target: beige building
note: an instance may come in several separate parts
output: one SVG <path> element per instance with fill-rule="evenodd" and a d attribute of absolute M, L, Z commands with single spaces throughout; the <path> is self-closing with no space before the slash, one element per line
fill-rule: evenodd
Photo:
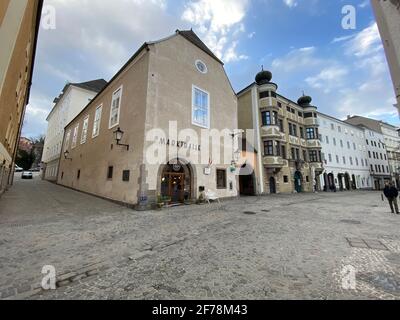
<path fill-rule="evenodd" d="M 0 121 L 0 194 L 6 189 L 8 185 L 12 184 L 15 158 L 26 105 L 28 104 L 32 76 L 36 45 L 42 5 L 42 1 L 38 0 L 20 0 L 16 1 L 6 0 L 0 1 Z"/>
<path fill-rule="evenodd" d="M 400 0 L 371 0 L 372 5 L 385 50 L 394 86 L 397 102 L 396 107 L 400 109 Z"/>
<path fill-rule="evenodd" d="M 160 41 L 145 43 L 112 79 L 108 84 L 73 121 L 66 126 L 63 147 L 64 156 L 60 161 L 58 180 L 59 184 L 102 197 L 135 206 L 140 209 L 154 205 L 159 200 L 174 204 L 198 199 L 203 190 L 212 192 L 219 197 L 236 197 L 238 193 L 237 177 L 232 167 L 234 142 L 233 132 L 237 127 L 237 99 L 221 62 L 192 31 L 178 31 L 173 35 Z M 214 154 L 228 145 L 232 146 L 223 152 L 229 160 L 227 164 Z M 202 139 L 198 137 L 217 132 L 217 137 L 211 144 L 209 138 Z M 227 133 L 227 142 L 218 135 L 223 129 Z"/>
<path fill-rule="evenodd" d="M 54 99 L 54 106 L 46 119 L 48 124 L 42 161 L 43 161 L 43 176 L 46 180 L 53 181 L 57 179 L 58 168 L 63 140 L 65 126 L 74 119 L 91 100 L 104 88 L 107 83 L 104 79 L 99 79 L 80 83 L 69 83 L 65 85 L 60 95 Z"/>
<path fill-rule="evenodd" d="M 284 193 L 299 192 L 312 192 L 315 188 L 320 189 L 319 176 L 323 171 L 321 151 L 321 143 L 319 139 L 317 108 L 311 104 L 311 97 L 303 96 L 296 103 L 276 93 L 279 86 L 271 81 L 273 75 L 267 71 L 261 71 L 256 78 L 256 82 L 252 84 L 238 93 L 238 108 L 239 128 L 246 131 L 254 129 L 252 145 L 256 151 L 256 162 L 254 170 L 254 194 Z M 250 178 L 242 175 L 240 181 Z M 241 190 L 241 193 L 245 194 L 249 191 Z M 240 186 L 249 184 L 241 182 Z"/>

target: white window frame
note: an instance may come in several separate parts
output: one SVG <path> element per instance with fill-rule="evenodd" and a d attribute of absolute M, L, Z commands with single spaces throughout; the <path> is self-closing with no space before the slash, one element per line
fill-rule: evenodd
<path fill-rule="evenodd" d="M 93 125 L 92 138 L 96 138 L 100 133 L 102 115 L 103 103 L 96 108 L 95 112 Z M 100 110 L 99 114 L 100 114 L 98 121 L 97 128 L 97 132 L 95 132 L 96 126 L 96 117 L 98 110 Z"/>
<path fill-rule="evenodd" d="M 72 149 L 76 148 L 77 144 L 79 129 L 79 122 L 74 128 L 72 140 L 71 150 Z"/>
<path fill-rule="evenodd" d="M 86 115 L 83 121 L 83 123 L 80 142 L 82 144 L 86 143 L 88 135 L 89 123 L 90 116 L 88 115 Z M 85 128 L 86 125 L 86 130 Z"/>
<path fill-rule="evenodd" d="M 68 150 L 70 145 L 71 135 L 71 129 L 68 129 L 67 133 L 66 134 L 64 145 L 64 152 Z"/>
<path fill-rule="evenodd" d="M 211 97 L 209 92 L 194 85 L 192 85 L 192 125 L 202 128 L 206 129 L 210 129 L 211 119 Z M 195 121 L 194 115 L 195 107 L 195 91 L 196 89 L 208 95 L 208 106 L 207 104 L 208 110 L 208 114 L 207 125 L 205 126 L 196 122 Z"/>
<path fill-rule="evenodd" d="M 199 59 L 195 61 L 195 64 L 196 68 L 198 71 L 199 72 L 203 74 L 207 74 L 208 73 L 208 69 L 207 65 L 201 60 Z M 203 65 L 205 69 L 204 71 L 201 71 L 198 66 L 199 63 Z"/>
<path fill-rule="evenodd" d="M 111 129 L 119 125 L 120 119 L 120 113 L 122 101 L 123 87 L 123 85 L 122 84 L 119 88 L 114 91 L 112 95 L 112 99 L 110 108 L 109 125 L 109 129 Z M 115 124 L 111 125 L 112 114 L 113 108 L 114 97 L 117 92 L 120 92 L 120 97 L 118 109 L 118 120 Z"/>

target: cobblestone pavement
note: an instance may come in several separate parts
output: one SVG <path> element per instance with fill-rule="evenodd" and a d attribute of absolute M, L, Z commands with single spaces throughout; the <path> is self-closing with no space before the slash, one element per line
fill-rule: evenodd
<path fill-rule="evenodd" d="M 400 299 L 400 216 L 392 215 L 378 192 L 325 193 L 241 198 L 219 204 L 184 206 L 158 211 L 139 212 L 93 197 L 41 181 L 37 178 L 33 181 L 16 181 L 15 186 L 0 198 L 0 299 L 268 299 Z M 41 291 L 42 269 L 46 264 L 56 267 L 58 289 L 53 291 Z M 356 279 L 353 284 L 352 271 Z"/>

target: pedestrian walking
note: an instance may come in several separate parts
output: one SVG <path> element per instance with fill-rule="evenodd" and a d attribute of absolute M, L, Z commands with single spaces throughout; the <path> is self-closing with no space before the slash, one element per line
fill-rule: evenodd
<path fill-rule="evenodd" d="M 385 196 L 388 200 L 391 210 L 392 213 L 400 214 L 398 206 L 397 198 L 399 195 L 399 193 L 396 187 L 395 188 L 391 182 L 387 182 L 389 183 L 386 183 L 383 192 Z"/>

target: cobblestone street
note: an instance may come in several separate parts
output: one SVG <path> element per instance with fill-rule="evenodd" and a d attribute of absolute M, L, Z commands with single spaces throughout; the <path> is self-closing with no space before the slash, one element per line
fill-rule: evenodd
<path fill-rule="evenodd" d="M 324 193 L 241 198 L 216 204 L 185 206 L 157 211 L 138 212 L 106 201 L 51 184 L 35 178 L 32 182 L 16 180 L 14 187 L 0 198 L 0 299 L 287 299 L 400 299 L 400 217 L 392 214 L 378 192 Z M 53 291 L 41 291 L 42 269 L 46 264 L 56 267 L 58 289 Z M 355 272 L 355 289 L 343 289 L 343 271 L 346 266 Z"/>

